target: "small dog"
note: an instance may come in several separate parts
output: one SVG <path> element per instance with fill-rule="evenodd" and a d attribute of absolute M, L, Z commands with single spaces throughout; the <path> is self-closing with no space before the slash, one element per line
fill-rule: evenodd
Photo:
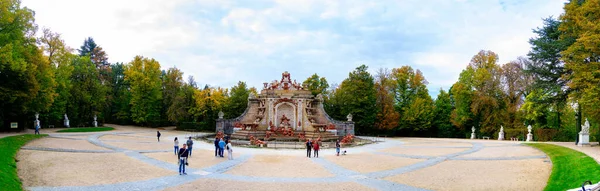
<path fill-rule="evenodd" d="M 342 155 L 346 155 L 347 151 L 345 149 L 342 153 Z"/>

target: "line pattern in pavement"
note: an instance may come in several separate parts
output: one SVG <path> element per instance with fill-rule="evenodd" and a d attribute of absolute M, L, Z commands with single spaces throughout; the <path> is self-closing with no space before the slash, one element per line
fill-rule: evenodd
<path fill-rule="evenodd" d="M 58 190 L 60 191 L 83 190 L 160 190 L 192 182 L 202 178 L 252 182 L 307 182 L 314 183 L 337 182 L 355 182 L 365 186 L 381 190 L 400 190 L 421 191 L 426 189 L 418 188 L 407 185 L 384 180 L 382 178 L 414 171 L 432 166 L 448 160 L 519 160 L 548 158 L 544 156 L 495 157 L 491 158 L 475 157 L 460 157 L 478 151 L 485 147 L 482 143 L 473 142 L 471 147 L 465 146 L 408 146 L 397 140 L 385 140 L 387 141 L 356 148 L 352 148 L 358 152 L 367 152 L 379 155 L 387 155 L 397 157 L 421 159 L 427 160 L 395 169 L 366 173 L 362 173 L 345 168 L 322 158 L 313 158 L 312 162 L 318 164 L 334 175 L 333 177 L 311 178 L 262 177 L 224 174 L 229 170 L 245 162 L 255 154 L 242 155 L 233 160 L 228 160 L 203 169 L 187 168 L 189 176 L 171 175 L 147 180 L 103 185 L 83 186 L 48 187 L 29 187 L 28 189 L 36 191 Z M 86 134 L 88 139 L 74 138 L 70 139 L 85 140 L 98 146 L 110 149 L 110 151 L 65 149 L 36 147 L 23 147 L 23 149 L 59 152 L 106 153 L 121 152 L 134 159 L 157 167 L 177 172 L 178 165 L 162 161 L 143 155 L 143 153 L 160 152 L 169 152 L 173 150 L 130 150 L 110 145 L 103 142 L 135 142 L 128 140 L 99 140 L 102 135 L 119 135 L 131 137 L 149 137 L 136 135 L 132 132 L 105 132 L 101 133 Z M 429 156 L 398 154 L 376 151 L 391 147 L 416 148 L 470 148 L 466 150 L 441 156 Z M 211 148 L 213 145 L 199 140 L 194 146 L 202 148 Z M 57 138 L 71 138 L 66 136 L 53 135 Z M 263 148 L 262 152 L 255 152 L 259 154 L 265 152 Z M 501 147 L 499 145 L 486 147 Z M 81 136 L 81 134 L 72 136 Z M 505 146 L 514 146 L 508 144 Z"/>

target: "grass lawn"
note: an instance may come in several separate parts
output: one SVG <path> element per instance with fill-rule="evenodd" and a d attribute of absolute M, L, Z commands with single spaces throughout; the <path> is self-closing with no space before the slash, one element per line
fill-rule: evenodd
<path fill-rule="evenodd" d="M 56 131 L 60 133 L 78 132 L 93 132 L 106 131 L 110 131 L 115 129 L 111 127 L 86 127 L 82 128 L 72 128 Z"/>
<path fill-rule="evenodd" d="M 39 135 L 25 134 L 27 135 L 21 135 L 6 137 L 0 139 L 0 190 L 22 190 L 21 182 L 17 174 L 17 169 L 15 159 L 16 155 L 18 151 L 23 145 L 32 140 L 46 136 L 45 134 Z"/>
<path fill-rule="evenodd" d="M 593 184 L 597 183 L 600 179 L 600 165 L 592 158 L 578 151 L 564 147 L 550 144 L 536 143 L 534 144 L 525 144 L 527 145 L 539 149 L 547 154 L 550 158 L 552 162 L 552 172 L 550 176 L 546 188 L 545 186 L 545 191 L 564 190 L 576 188 L 580 188 L 584 181 L 591 180 Z"/>

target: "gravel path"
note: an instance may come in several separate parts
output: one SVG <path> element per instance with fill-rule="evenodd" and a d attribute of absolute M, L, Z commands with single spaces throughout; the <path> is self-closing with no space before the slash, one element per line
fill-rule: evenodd
<path fill-rule="evenodd" d="M 521 142 L 451 139 L 388 138 L 384 141 L 364 146 L 341 149 L 349 151 L 347 156 L 334 156 L 334 148 L 320 150 L 321 158 L 306 158 L 306 151 L 293 149 L 268 149 L 234 148 L 234 160 L 214 157 L 214 145 L 200 141 L 195 141 L 193 156 L 187 169 L 188 175 L 183 176 L 177 175 L 177 162 L 171 143 L 174 137 L 180 137 L 180 141 L 190 133 L 171 130 L 162 130 L 161 144 L 154 141 L 156 129 L 115 126 L 115 131 L 66 135 L 52 134 L 50 138 L 43 138 L 40 142 L 26 145 L 18 155 L 19 177 L 24 180 L 24 188 L 31 190 L 212 190 L 220 189 L 267 190 L 438 190 L 516 190 L 524 188 L 535 190 L 543 189 L 551 169 L 551 165 L 544 154 L 534 149 L 518 144 Z M 472 184 L 474 178 L 481 183 Z M 76 178 L 68 174 L 77 174 Z M 142 175 L 131 175 L 134 172 Z M 74 173 L 73 168 L 79 170 Z"/>

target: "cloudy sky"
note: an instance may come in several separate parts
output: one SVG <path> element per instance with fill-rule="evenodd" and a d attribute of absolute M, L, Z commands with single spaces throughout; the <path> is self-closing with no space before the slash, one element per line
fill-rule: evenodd
<path fill-rule="evenodd" d="M 447 89 L 456 81 L 461 70 L 465 68 L 472 56 L 482 49 L 491 50 L 499 54 L 501 63 L 508 62 L 526 54 L 530 47 L 527 41 L 533 36 L 531 29 L 542 25 L 542 18 L 561 15 L 564 0 L 386 0 L 368 1 L 344 0 L 121 0 L 22 0 L 22 5 L 35 10 L 36 24 L 62 34 L 63 38 L 70 47 L 79 48 L 86 37 L 91 37 L 107 52 L 110 62 L 130 62 L 136 54 L 157 59 L 164 69 L 175 66 L 183 71 L 186 76 L 193 75 L 199 85 L 230 87 L 241 80 L 260 89 L 263 82 L 279 79 L 282 72 L 289 71 L 294 79 L 302 81 L 314 73 L 327 78 L 330 83 L 341 83 L 353 69 L 362 64 L 366 64 L 373 75 L 378 68 L 392 68 L 408 65 L 421 70 L 428 81 L 430 93 L 436 95 L 440 88 Z"/>

